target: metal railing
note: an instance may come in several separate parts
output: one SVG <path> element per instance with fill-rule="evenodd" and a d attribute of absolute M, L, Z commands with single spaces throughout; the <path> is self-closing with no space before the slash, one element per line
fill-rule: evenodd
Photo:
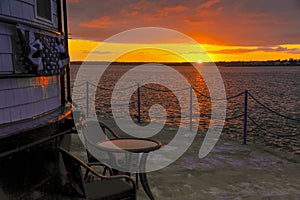
<path fill-rule="evenodd" d="M 247 90 L 246 90 L 234 95 L 226 98 L 226 101 L 233 101 L 237 98 L 244 96 L 243 102 L 239 102 L 243 105 L 243 111 L 239 114 L 230 117 L 226 116 L 226 121 L 235 120 L 243 117 L 243 144 L 247 144 L 248 124 L 249 121 L 255 125 L 256 129 L 280 136 L 295 136 L 300 133 L 286 134 L 280 134 L 272 133 L 265 128 L 264 128 L 262 124 L 258 123 L 256 119 L 251 115 L 254 113 L 249 113 L 248 105 L 250 100 L 257 104 L 261 107 L 266 111 L 271 113 L 277 116 L 293 122 L 296 122 L 299 126 L 300 118 L 295 118 L 285 114 L 280 113 L 266 105 L 259 100 Z M 189 90 L 189 129 L 192 130 L 193 124 L 193 112 L 194 108 L 193 103 L 193 91 L 205 99 L 209 100 L 211 97 L 205 94 L 190 86 L 190 87 L 179 89 L 175 91 L 180 91 Z M 81 101 L 85 99 L 86 107 L 86 117 L 89 117 L 90 113 L 90 103 L 91 99 L 89 97 L 89 91 L 91 86 L 104 90 L 111 91 L 114 89 L 112 88 L 101 87 L 89 82 L 76 85 L 76 87 L 81 87 L 85 85 L 86 92 L 85 96 L 78 99 L 73 99 L 74 102 Z M 129 104 L 137 104 L 137 113 L 136 117 L 139 124 L 142 121 L 141 116 L 141 88 L 137 83 L 137 98 L 135 101 L 131 101 Z M 144 85 L 142 87 L 151 90 L 159 92 L 173 92 L 169 90 L 164 90 L 150 87 Z M 118 89 L 121 90 L 125 90 L 136 86 L 130 86 L 130 87 Z"/>

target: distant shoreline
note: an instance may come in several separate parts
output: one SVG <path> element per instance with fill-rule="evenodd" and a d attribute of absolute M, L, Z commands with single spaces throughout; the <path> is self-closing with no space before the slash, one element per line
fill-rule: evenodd
<path fill-rule="evenodd" d="M 300 62 L 290 62 L 286 61 L 280 62 L 276 61 L 276 64 L 275 61 L 251 61 L 247 62 L 239 61 L 234 61 L 232 62 L 204 62 L 198 65 L 204 66 L 215 65 L 221 67 L 263 67 L 267 66 L 272 67 L 295 66 L 300 66 Z M 191 65 L 191 63 L 187 62 L 111 62 L 113 63 L 102 61 L 91 61 L 89 62 L 85 62 L 85 64 L 95 65 L 96 64 L 102 64 L 123 65 L 140 65 L 153 63 L 158 64 L 162 64 L 172 66 L 182 66 Z M 82 61 L 71 61 L 71 64 L 76 65 L 80 65 L 84 62 Z M 195 62 L 195 64 L 199 64 L 197 63 Z"/>

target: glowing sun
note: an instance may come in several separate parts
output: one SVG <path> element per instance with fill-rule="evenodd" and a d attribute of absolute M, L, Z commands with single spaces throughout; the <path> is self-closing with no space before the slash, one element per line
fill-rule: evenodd
<path fill-rule="evenodd" d="M 204 62 L 202 60 L 198 60 L 198 61 L 196 62 L 200 64 Z"/>

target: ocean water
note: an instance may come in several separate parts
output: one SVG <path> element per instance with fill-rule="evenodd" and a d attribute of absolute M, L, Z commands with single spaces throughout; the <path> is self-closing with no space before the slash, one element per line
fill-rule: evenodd
<path fill-rule="evenodd" d="M 132 120 L 137 121 L 138 111 L 138 98 L 137 81 L 149 81 L 140 87 L 140 99 L 141 121 L 146 122 L 154 121 L 176 126 L 181 125 L 189 129 L 190 123 L 190 87 L 194 88 L 197 100 L 192 103 L 192 115 L 193 125 L 198 128 L 199 133 L 206 133 L 211 118 L 211 105 L 210 92 L 202 76 L 192 66 L 170 66 L 175 72 L 157 67 L 155 69 L 147 67 L 140 68 L 139 71 L 134 71 L 135 65 L 110 65 L 104 73 L 104 65 L 91 65 L 82 67 L 75 86 L 73 86 L 80 65 L 71 65 L 72 79 L 72 87 L 75 87 L 77 92 L 75 102 L 86 105 L 87 99 L 89 107 L 87 113 L 91 115 L 96 112 L 99 117 L 108 118 L 113 118 L 111 100 L 115 98 L 114 113 L 122 117 L 124 108 L 128 110 Z M 300 121 L 295 119 L 300 119 L 300 67 L 281 66 L 271 67 L 218 67 L 225 87 L 227 99 L 226 119 L 222 133 L 228 137 L 242 141 L 244 118 L 245 96 L 243 92 L 247 90 L 255 99 L 248 97 L 248 112 L 247 141 L 275 146 L 283 150 L 300 154 Z M 196 124 L 199 117 L 195 112 L 198 107 L 200 111 L 200 123 Z M 97 76 L 99 72 L 103 73 L 101 78 Z M 132 91 L 129 97 L 127 89 Z M 89 81 L 88 88 L 88 95 L 86 81 Z M 113 92 L 118 95 L 112 97 Z M 93 91 L 96 91 L 93 99 L 93 95 Z M 152 106 L 158 104 L 162 106 Z M 243 93 L 236 97 L 233 96 Z"/>

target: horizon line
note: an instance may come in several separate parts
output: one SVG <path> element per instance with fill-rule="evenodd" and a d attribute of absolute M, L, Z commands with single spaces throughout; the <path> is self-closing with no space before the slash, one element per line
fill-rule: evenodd
<path fill-rule="evenodd" d="M 78 62 L 84 63 L 82 62 L 93 63 L 91 62 L 96 63 L 197 63 L 197 61 L 191 62 L 185 61 L 187 62 L 173 61 L 165 61 L 167 62 L 161 61 L 84 61 L 77 60 L 75 61 L 70 61 L 70 63 L 80 63 Z M 266 60 L 247 60 L 229 61 L 217 61 L 207 62 L 203 61 L 202 63 L 204 64 L 213 63 L 233 63 L 242 62 L 246 63 L 257 62 L 296 62 L 300 62 L 300 58 L 296 59 L 297 58 L 289 58 L 291 59 L 287 59 L 281 60 L 282 59 Z"/>

